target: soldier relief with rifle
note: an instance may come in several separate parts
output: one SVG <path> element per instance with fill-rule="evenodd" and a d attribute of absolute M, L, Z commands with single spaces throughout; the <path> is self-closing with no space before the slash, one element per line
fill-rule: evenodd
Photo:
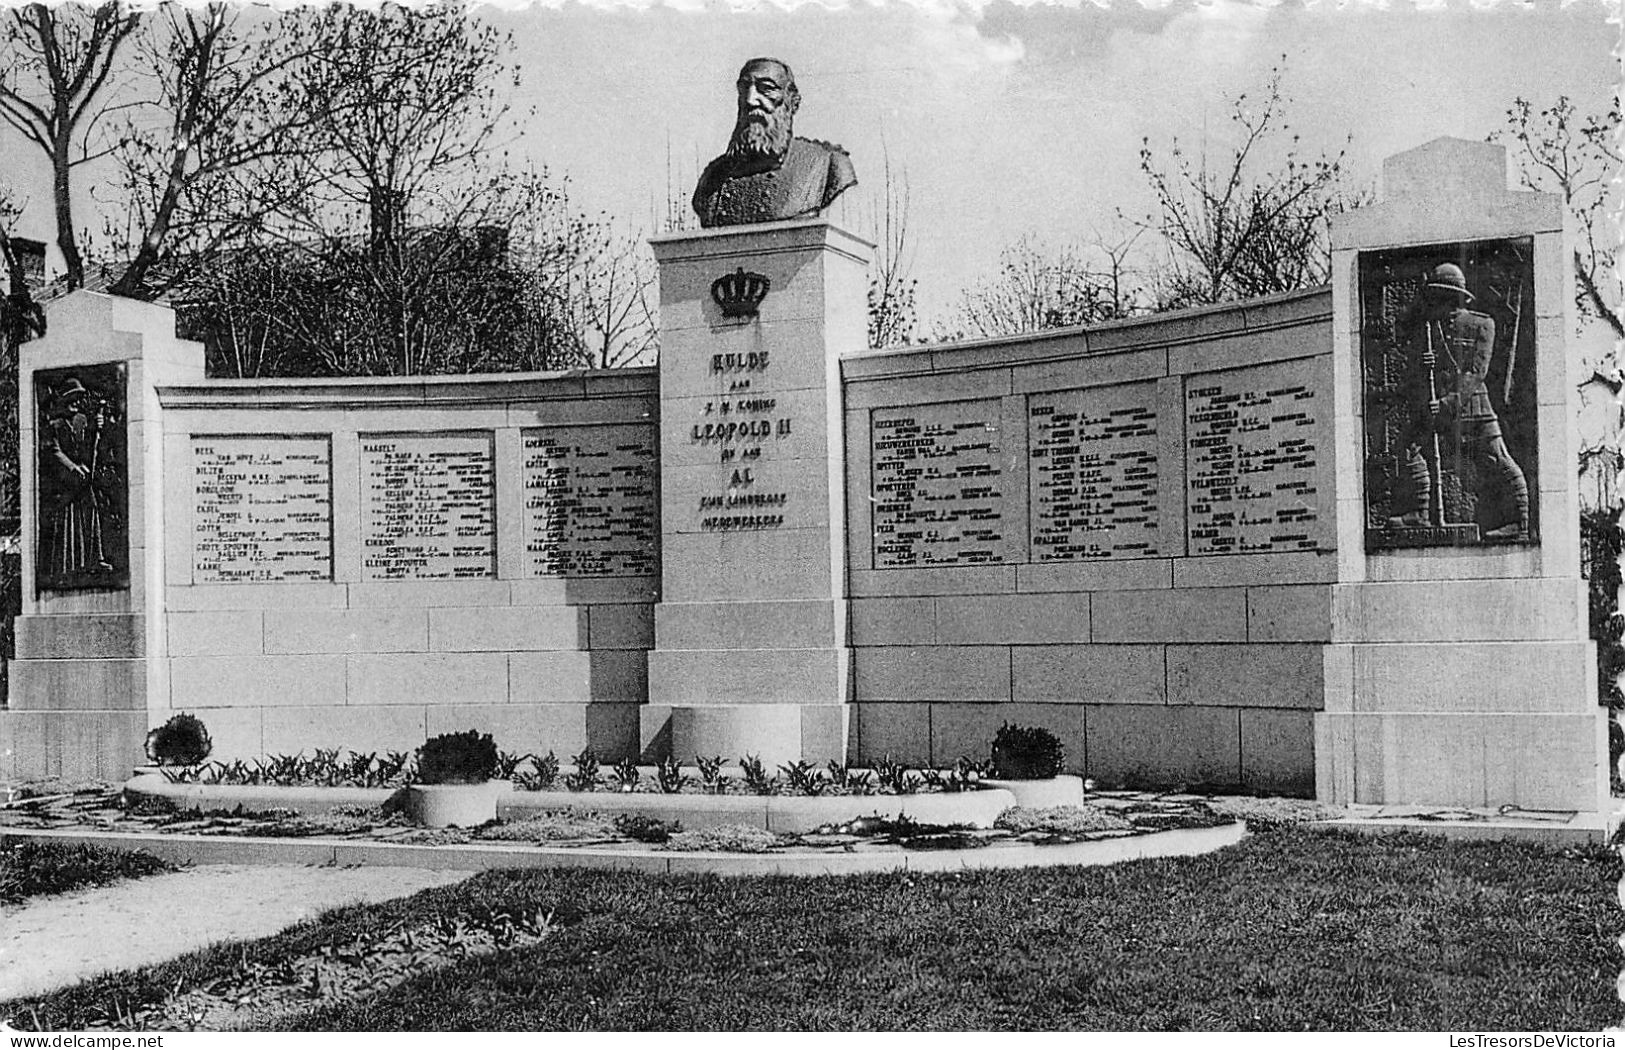
<path fill-rule="evenodd" d="M 1387 526 L 1397 532 L 1461 531 L 1487 542 L 1516 542 L 1530 539 L 1529 498 L 1526 476 L 1509 451 L 1486 382 L 1496 343 L 1496 324 L 1490 316 L 1467 308 L 1474 299 L 1461 266 L 1446 262 L 1431 267 L 1419 294 L 1399 324 L 1397 333 L 1406 348 L 1406 372 L 1403 385 L 1407 413 L 1397 445 L 1410 498 L 1399 492 Z M 1447 470 L 1466 486 L 1462 461 L 1470 462 L 1476 472 L 1477 523 L 1448 521 L 1444 483 Z"/>
<path fill-rule="evenodd" d="M 38 576 L 42 586 L 57 587 L 93 586 L 113 582 L 125 571 L 122 532 L 124 472 L 122 440 L 122 410 L 93 382 L 85 384 L 93 368 L 55 380 L 41 376 L 41 402 Z"/>

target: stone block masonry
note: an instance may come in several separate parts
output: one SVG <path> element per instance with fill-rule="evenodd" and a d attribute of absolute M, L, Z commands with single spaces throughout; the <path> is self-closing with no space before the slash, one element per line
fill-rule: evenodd
<path fill-rule="evenodd" d="M 427 734 L 476 728 L 493 733 L 508 751 L 593 748 L 609 761 L 636 755 L 659 570 L 656 376 L 649 370 L 489 379 L 201 382 L 201 347 L 174 342 L 169 312 L 147 307 L 138 338 L 123 342 L 154 452 L 132 501 L 144 515 L 139 585 L 124 592 L 28 593 L 7 712 L 7 769 L 21 775 L 126 776 L 149 726 L 180 710 L 196 713 L 217 730 L 214 757 L 227 760 L 326 747 L 414 749 Z M 53 306 L 51 336 L 29 351 L 41 359 L 94 361 L 97 338 L 80 317 L 128 307 L 82 292 Z M 152 346 L 189 352 L 197 367 L 169 375 L 141 364 Z"/>
<path fill-rule="evenodd" d="M 1322 646 L 1287 643 L 1302 626 L 1293 605 L 1327 599 L 1335 575 L 1331 318 L 1330 294 L 1314 292 L 1091 330 L 1063 341 L 1047 335 L 963 348 L 896 352 L 846 359 L 848 448 L 869 450 L 868 463 L 849 472 L 849 536 L 873 538 L 848 547 L 858 753 L 865 762 L 883 758 L 925 708 L 928 761 L 948 764 L 961 755 L 983 756 L 1002 721 L 1042 725 L 1061 736 L 1072 770 L 1140 784 L 1202 784 L 1313 794 L 1313 712 L 1323 705 Z M 1009 390 L 1001 397 L 965 397 L 969 390 Z M 1292 610 L 1290 630 L 1278 624 L 1282 607 Z"/>

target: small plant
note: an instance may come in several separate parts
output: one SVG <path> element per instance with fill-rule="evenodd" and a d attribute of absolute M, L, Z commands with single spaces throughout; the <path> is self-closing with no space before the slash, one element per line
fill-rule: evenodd
<path fill-rule="evenodd" d="M 636 762 L 631 757 L 623 759 L 613 767 L 612 778 L 617 790 L 623 793 L 629 793 L 635 790 L 641 779 L 641 774 Z"/>
<path fill-rule="evenodd" d="M 591 747 L 585 747 L 572 759 L 575 769 L 565 780 L 566 788 L 573 792 L 590 792 L 597 786 L 600 764 L 598 758 Z"/>
<path fill-rule="evenodd" d="M 683 773 L 680 765 L 675 757 L 669 757 L 659 761 L 656 768 L 656 782 L 659 789 L 662 793 L 671 794 L 681 793 L 689 782 L 689 778 Z"/>
<path fill-rule="evenodd" d="M 344 766 L 342 778 L 345 783 L 360 786 L 371 786 L 377 757 L 375 752 L 363 753 L 352 753 Z"/>
<path fill-rule="evenodd" d="M 811 763 L 803 760 L 787 765 L 780 765 L 779 769 L 787 781 L 790 793 L 816 797 L 822 795 L 829 785 L 824 772 Z"/>
<path fill-rule="evenodd" d="M 725 789 L 726 779 L 722 775 L 723 760 L 721 756 L 714 756 L 710 758 L 696 757 L 696 763 L 701 776 L 702 784 L 707 792 L 714 794 L 720 793 Z"/>
<path fill-rule="evenodd" d="M 875 793 L 875 783 L 871 773 L 864 770 L 854 770 L 846 764 L 831 759 L 827 765 L 828 773 L 835 789 L 851 795 L 867 796 Z"/>
<path fill-rule="evenodd" d="M 181 713 L 173 716 L 162 725 L 152 730 L 146 738 L 146 753 L 150 761 L 160 766 L 196 766 L 204 762 L 212 750 L 212 740 L 204 723 L 194 715 Z"/>
<path fill-rule="evenodd" d="M 759 756 L 748 755 L 741 759 L 741 769 L 745 784 L 749 791 L 758 795 L 771 795 L 775 793 L 775 778 L 768 774 Z"/>
<path fill-rule="evenodd" d="M 386 753 L 386 757 L 379 760 L 376 772 L 377 782 L 374 786 L 386 786 L 416 777 L 414 758 L 411 752 L 390 751 Z"/>
<path fill-rule="evenodd" d="M 874 771 L 881 789 L 901 794 L 914 794 L 923 781 L 917 774 L 912 774 L 904 764 L 893 762 L 888 754 L 876 763 Z"/>
<path fill-rule="evenodd" d="M 545 757 L 529 756 L 530 770 L 522 770 L 515 774 L 515 783 L 522 789 L 528 791 L 538 791 L 550 789 L 556 784 L 560 770 L 560 764 L 554 752 L 550 751 Z"/>
<path fill-rule="evenodd" d="M 668 822 L 642 814 L 624 813 L 615 817 L 613 822 L 616 831 L 637 842 L 658 844 L 667 842 L 672 836 L 683 831 L 679 821 Z"/>
<path fill-rule="evenodd" d="M 991 775 L 988 764 L 975 761 L 966 756 L 961 756 L 952 769 L 934 776 L 927 774 L 928 786 L 952 793 L 978 790 L 981 781 Z"/>
<path fill-rule="evenodd" d="M 498 750 L 491 735 L 470 730 L 460 733 L 439 735 L 428 739 L 418 752 L 417 781 L 423 785 L 474 784 L 487 782 L 497 770 Z"/>
<path fill-rule="evenodd" d="M 1005 722 L 994 737 L 991 752 L 992 764 L 998 777 L 1005 779 L 1048 779 L 1060 774 L 1064 765 L 1064 751 L 1059 739 L 1050 731 L 1041 727 L 1024 727 Z"/>
<path fill-rule="evenodd" d="M 497 779 L 511 781 L 515 779 L 521 765 L 528 760 L 533 760 L 534 756 L 527 754 L 516 754 L 499 750 L 497 762 Z"/>
<path fill-rule="evenodd" d="M 298 783 L 299 772 L 303 761 L 303 752 L 292 755 L 270 755 L 264 770 L 267 783 L 278 786 L 288 786 Z"/>
<path fill-rule="evenodd" d="M 339 758 L 341 749 L 315 749 L 314 754 L 303 773 L 303 779 L 318 786 L 334 786 L 342 780 L 342 768 Z"/>

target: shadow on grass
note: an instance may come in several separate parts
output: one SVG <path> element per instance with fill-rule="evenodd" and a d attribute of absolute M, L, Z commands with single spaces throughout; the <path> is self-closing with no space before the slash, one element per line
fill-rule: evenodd
<path fill-rule="evenodd" d="M 266 964 L 404 921 L 495 908 L 551 909 L 563 929 L 537 946 L 457 963 L 341 1005 L 282 1017 L 284 1029 L 446 1030 L 1041 1029 L 1589 1030 L 1617 1022 L 1618 937 L 1625 922 L 1614 902 L 1619 859 L 1604 848 L 1560 851 L 1516 843 L 1453 843 L 1417 835 L 1371 838 L 1303 828 L 1267 826 L 1238 846 L 1202 857 L 1136 861 L 1108 867 L 808 878 L 665 877 L 582 871 L 496 872 L 387 904 L 344 909 L 267 940 L 218 948 L 0 1008 L 18 1027 L 73 1028 L 221 976 L 248 961 Z"/>

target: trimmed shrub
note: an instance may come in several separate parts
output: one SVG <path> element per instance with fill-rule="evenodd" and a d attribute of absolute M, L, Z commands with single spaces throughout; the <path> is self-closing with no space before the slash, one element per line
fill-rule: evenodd
<path fill-rule="evenodd" d="M 1064 767 L 1064 750 L 1058 738 L 1051 732 L 1041 727 L 1025 727 L 1006 722 L 999 729 L 992 743 L 991 757 L 996 777 L 1003 779 L 1046 779 L 1059 775 Z"/>
<path fill-rule="evenodd" d="M 499 753 L 492 736 L 471 730 L 462 733 L 444 734 L 430 738 L 418 751 L 417 783 L 427 785 L 458 784 L 477 784 L 490 780 L 498 771 Z"/>
<path fill-rule="evenodd" d="M 212 740 L 204 723 L 195 716 L 183 713 L 174 715 L 161 726 L 152 730 L 146 738 L 145 749 L 149 760 L 160 766 L 196 766 L 205 761 L 212 750 Z"/>

